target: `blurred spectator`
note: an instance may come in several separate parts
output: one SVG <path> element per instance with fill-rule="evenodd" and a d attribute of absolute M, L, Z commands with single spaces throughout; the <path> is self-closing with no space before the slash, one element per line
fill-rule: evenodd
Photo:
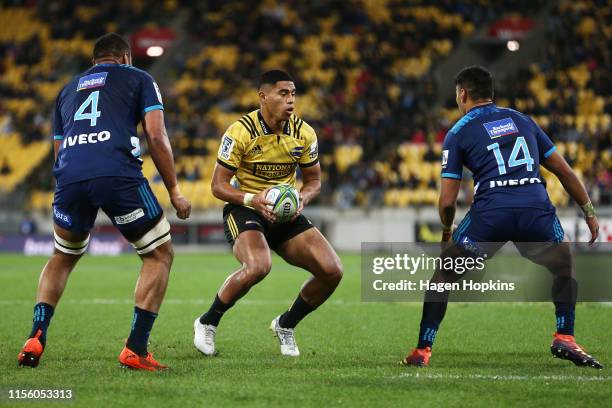
<path fill-rule="evenodd" d="M 429 141 L 427 145 L 427 150 L 424 155 L 423 158 L 426 162 L 435 163 L 433 162 L 437 162 L 440 160 L 440 156 L 435 150 L 433 142 Z"/>
<path fill-rule="evenodd" d="M 35 235 L 37 232 L 37 224 L 36 222 L 29 213 L 24 213 L 23 218 L 20 223 L 19 226 L 20 233 L 23 235 Z"/>
<path fill-rule="evenodd" d="M 4 156 L 2 163 L 2 164 L 0 167 L 0 174 L 3 175 L 7 175 L 11 173 L 11 168 L 9 164 L 8 159 L 5 157 Z"/>

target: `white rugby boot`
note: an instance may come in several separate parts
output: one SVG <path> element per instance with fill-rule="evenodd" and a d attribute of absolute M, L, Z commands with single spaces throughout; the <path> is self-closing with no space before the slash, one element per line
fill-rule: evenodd
<path fill-rule="evenodd" d="M 215 341 L 216 331 L 217 327 L 212 325 L 207 325 L 200 323 L 199 317 L 194 320 L 194 344 L 197 350 L 207 356 L 215 356 Z"/>
<path fill-rule="evenodd" d="M 280 315 L 273 320 L 270 325 L 270 329 L 274 334 L 278 338 L 280 345 L 281 354 L 286 356 L 297 357 L 300 355 L 299 349 L 296 343 L 295 338 L 294 329 L 288 328 L 283 328 L 279 325 L 279 321 Z"/>

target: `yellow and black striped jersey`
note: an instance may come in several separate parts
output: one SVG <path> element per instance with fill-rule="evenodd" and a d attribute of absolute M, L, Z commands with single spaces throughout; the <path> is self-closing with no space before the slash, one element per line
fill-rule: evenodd
<path fill-rule="evenodd" d="M 282 134 L 275 134 L 270 127 L 266 124 L 260 111 L 256 110 L 244 116 L 229 127 L 222 138 L 217 157 L 217 162 L 224 167 L 236 172 L 231 185 L 245 192 L 257 193 L 269 187 L 282 183 L 296 185 L 296 172 L 297 166 L 306 167 L 318 164 L 318 153 L 317 138 L 314 129 L 300 118 L 293 114 L 285 124 Z"/>

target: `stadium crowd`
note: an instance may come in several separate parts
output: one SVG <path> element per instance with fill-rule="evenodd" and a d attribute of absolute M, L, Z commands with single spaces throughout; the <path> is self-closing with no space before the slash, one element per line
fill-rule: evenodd
<path fill-rule="evenodd" d="M 569 163 L 580 171 L 594 200 L 607 205 L 612 204 L 612 75 L 612 56 L 610 44 L 612 31 L 608 22 L 612 16 L 612 4 L 608 1 L 563 1 L 553 7 L 547 19 L 547 44 L 542 62 L 525 68 L 514 77 L 508 78 L 503 97 L 508 99 L 510 105 L 534 117 L 546 132 L 564 147 L 564 154 Z M 567 199 L 560 202 L 566 204 Z"/>
<path fill-rule="evenodd" d="M 90 8 L 75 1 L 9 1 L 0 16 L 0 140 L 8 140 L 32 157 L 29 147 L 38 146 L 36 159 L 15 161 L 17 156 L 0 156 L 14 184 L 2 183 L 9 190 L 25 180 L 36 190 L 51 191 L 49 172 L 32 175 L 49 154 L 50 119 L 56 94 L 70 76 L 89 66 L 91 41 L 104 32 L 115 31 L 127 34 L 146 24 L 166 25 L 179 20 L 187 40 L 168 58 L 159 60 L 167 75 L 159 79 L 165 96 L 166 120 L 177 158 L 177 169 L 198 208 L 222 205 L 210 196 L 209 179 L 221 133 L 235 119 L 258 106 L 253 82 L 265 69 L 283 67 L 294 75 L 299 91 L 298 112 L 318 130 L 321 161 L 325 176 L 320 202 L 340 207 L 429 204 L 437 200 L 440 142 L 458 114 L 451 100 L 447 106 L 436 107 L 439 85 L 433 75 L 435 65 L 478 28 L 514 9 L 533 16 L 545 5 L 545 1 L 378 1 L 368 0 L 301 2 L 217 0 L 191 4 L 172 1 L 105 3 Z M 533 115 L 582 174 L 595 200 L 609 204 L 611 199 L 611 126 L 610 29 L 607 24 L 612 8 L 608 1 L 561 1 L 550 6 L 545 54 L 540 63 L 529 66 L 497 84 L 498 102 Z M 567 198 L 551 179 L 551 197 L 556 204 L 567 205 Z M 49 193 L 32 194 L 32 206 L 44 208 L 49 205 Z M 145 175 L 156 179 L 149 159 L 144 166 Z"/>

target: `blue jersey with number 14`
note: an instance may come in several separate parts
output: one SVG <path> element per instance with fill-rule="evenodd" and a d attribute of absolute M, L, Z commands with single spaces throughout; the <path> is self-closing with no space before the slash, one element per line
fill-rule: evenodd
<path fill-rule="evenodd" d="M 529 207 L 548 210 L 553 208 L 546 191 L 545 184 L 539 170 L 540 164 L 557 149 L 550 139 L 530 117 L 511 109 L 497 107 L 493 103 L 473 108 L 452 127 L 444 140 L 442 156 L 442 178 L 461 179 L 463 166 L 467 167 L 473 174 L 475 189 L 473 208 L 483 209 Z"/>
<path fill-rule="evenodd" d="M 157 109 L 163 109 L 162 99 L 157 85 L 149 74 L 144 71 L 128 65 L 110 64 L 98 64 L 76 77 L 64 87 L 57 98 L 54 120 L 54 140 L 60 140 L 61 144 L 53 170 L 58 186 L 99 177 L 114 176 L 142 178 L 139 140 L 137 136 L 136 128 L 146 112 Z"/>

